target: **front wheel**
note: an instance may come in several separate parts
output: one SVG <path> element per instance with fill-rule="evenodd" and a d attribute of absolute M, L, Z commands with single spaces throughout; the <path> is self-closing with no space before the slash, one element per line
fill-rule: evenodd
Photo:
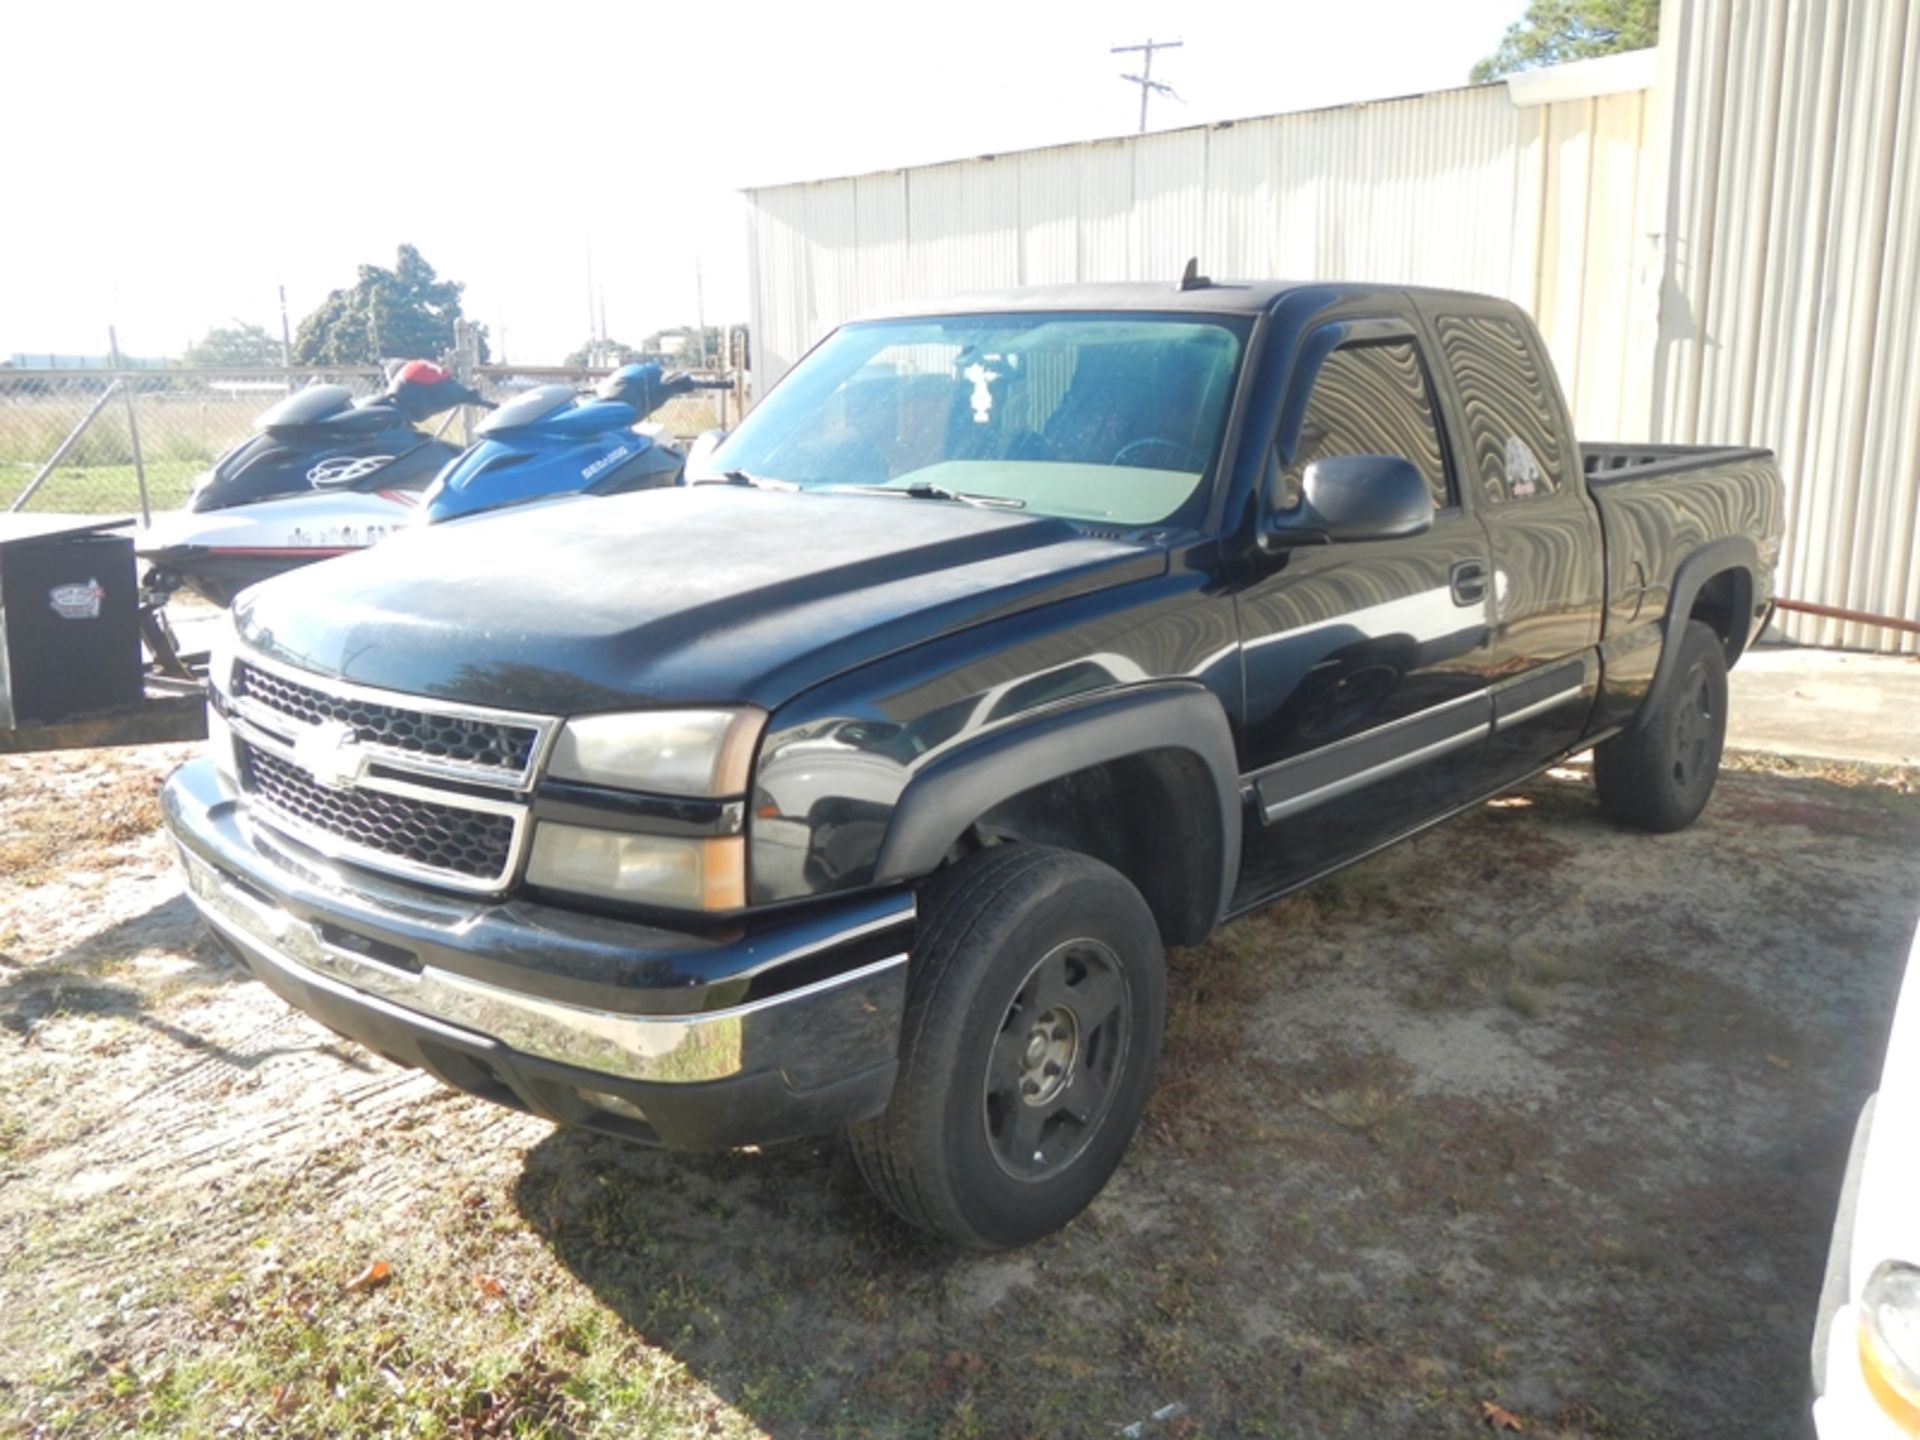
<path fill-rule="evenodd" d="M 1721 641 L 1709 625 L 1690 619 L 1680 635 L 1676 666 L 1663 692 L 1654 698 L 1641 726 L 1594 747 L 1594 778 L 1601 809 L 1613 819 L 1660 834 L 1690 826 L 1704 808 L 1716 781 L 1726 732 L 1728 701 L 1727 665 Z"/>
<path fill-rule="evenodd" d="M 887 1110 L 850 1131 L 853 1153 L 870 1187 L 904 1219 L 950 1242 L 981 1250 L 1021 1245 L 1061 1228 L 1089 1204 L 1117 1167 L 1134 1133 L 1150 1089 L 1164 1021 L 1164 958 L 1153 915 L 1136 889 L 1113 869 L 1084 855 L 1015 843 L 992 848 L 937 874 L 923 890 L 920 939 L 914 949 L 898 1079 Z"/>

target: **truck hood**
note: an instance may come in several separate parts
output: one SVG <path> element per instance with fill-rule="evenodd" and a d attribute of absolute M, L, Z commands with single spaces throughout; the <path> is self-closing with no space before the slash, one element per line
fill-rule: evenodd
<path fill-rule="evenodd" d="M 234 606 L 239 633 L 250 648 L 295 667 L 391 690 L 536 713 L 569 714 L 656 704 L 753 703 L 770 708 L 837 673 L 944 633 L 1072 596 L 1164 573 L 1168 559 L 1161 548 L 1089 535 L 1066 521 L 928 500 L 778 492 L 705 485 L 560 501 L 402 533 L 364 552 L 296 571 L 245 591 Z"/>

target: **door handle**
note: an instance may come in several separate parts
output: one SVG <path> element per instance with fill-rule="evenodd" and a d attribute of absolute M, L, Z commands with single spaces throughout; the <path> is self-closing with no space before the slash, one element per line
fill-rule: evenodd
<path fill-rule="evenodd" d="M 1450 571 L 1450 588 L 1453 601 L 1457 606 L 1468 606 L 1482 603 L 1485 599 L 1488 587 L 1488 576 L 1486 564 L 1477 560 L 1455 562 Z"/>

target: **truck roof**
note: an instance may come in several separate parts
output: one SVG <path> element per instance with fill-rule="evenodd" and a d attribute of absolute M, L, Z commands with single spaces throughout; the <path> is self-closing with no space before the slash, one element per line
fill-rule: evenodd
<path fill-rule="evenodd" d="M 1375 282 L 1293 281 L 1221 279 L 1184 289 L 1173 282 L 1123 282 L 1066 284 L 963 293 L 945 297 L 892 304 L 859 314 L 858 320 L 1026 311 L 1185 312 L 1200 314 L 1255 314 L 1265 312 L 1290 291 L 1311 289 L 1331 299 L 1383 293 L 1465 296 L 1463 292 Z"/>

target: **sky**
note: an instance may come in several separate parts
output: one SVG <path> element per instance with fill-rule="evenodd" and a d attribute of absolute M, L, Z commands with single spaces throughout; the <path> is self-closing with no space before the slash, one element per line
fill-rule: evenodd
<path fill-rule="evenodd" d="M 385 5 L 148 3 L 92 5 L 20 5 L 5 18 L 0 81 L 11 141 L 4 168 L 11 212 L 0 232 L 0 352 L 103 353 L 110 323 L 127 355 L 175 355 L 210 326 L 251 320 L 278 331 L 280 285 L 294 324 L 367 261 L 391 265 L 398 243 L 415 243 L 443 276 L 466 282 L 466 313 L 489 326 L 495 353 L 524 364 L 555 363 L 587 337 L 596 302 L 613 337 L 631 343 L 664 326 L 747 318 L 745 186 L 833 176 L 1133 132 L 1138 125 L 1137 55 L 1113 56 L 1108 47 L 1153 38 L 1185 42 L 1155 56 L 1154 73 L 1180 95 L 1152 101 L 1152 130 L 1459 86 L 1524 7 L 1524 0 L 1342 0 L 1333 4 L 1030 0 L 662 6 L 585 0 L 565 6 Z"/>

